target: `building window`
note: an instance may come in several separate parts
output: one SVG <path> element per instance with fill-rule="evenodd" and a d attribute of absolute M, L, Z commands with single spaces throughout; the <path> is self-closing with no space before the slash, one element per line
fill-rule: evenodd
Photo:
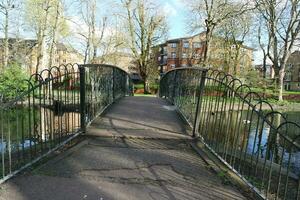
<path fill-rule="evenodd" d="M 177 44 L 176 43 L 172 43 L 170 44 L 171 48 L 176 48 L 177 46 Z"/>
<path fill-rule="evenodd" d="M 201 48 L 201 43 L 199 42 L 194 42 L 193 45 L 194 48 Z"/>
<path fill-rule="evenodd" d="M 171 68 L 176 68 L 176 64 L 171 64 L 171 66 L 170 64 Z"/>
<path fill-rule="evenodd" d="M 288 91 L 292 88 L 291 87 L 290 83 L 286 83 L 284 86 L 285 90 Z"/>
<path fill-rule="evenodd" d="M 171 58 L 176 58 L 176 52 L 172 52 L 171 54 Z"/>
<path fill-rule="evenodd" d="M 167 47 L 163 47 L 163 53 L 166 54 L 167 54 Z"/>
<path fill-rule="evenodd" d="M 184 42 L 183 45 L 184 48 L 189 48 L 189 42 Z"/>
<path fill-rule="evenodd" d="M 285 77 L 285 81 L 291 81 L 292 80 L 292 76 L 291 72 L 286 72 Z"/>
<path fill-rule="evenodd" d="M 200 54 L 196 53 L 195 55 L 194 53 L 194 57 L 193 55 L 194 59 L 200 59 Z"/>
<path fill-rule="evenodd" d="M 185 53 L 183 53 L 182 56 L 182 58 L 187 58 L 187 54 Z"/>
<path fill-rule="evenodd" d="M 163 59 L 163 64 L 167 63 L 167 56 L 164 56 Z"/>
<path fill-rule="evenodd" d="M 237 44 L 236 46 L 235 44 L 231 46 L 231 49 L 236 49 L 237 48 Z"/>

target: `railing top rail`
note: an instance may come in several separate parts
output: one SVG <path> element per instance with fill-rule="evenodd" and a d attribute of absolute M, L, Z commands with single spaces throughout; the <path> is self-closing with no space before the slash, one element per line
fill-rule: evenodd
<path fill-rule="evenodd" d="M 123 69 L 117 66 L 106 64 L 79 64 L 75 63 L 73 64 L 69 64 L 57 66 L 54 66 L 49 69 L 45 69 L 38 73 L 34 74 L 31 75 L 28 80 L 24 80 L 24 82 L 28 82 L 28 87 L 26 91 L 23 91 L 17 96 L 13 99 L 7 102 L 3 103 L 0 104 L 1 109 L 8 109 L 13 106 L 24 97 L 31 93 L 34 90 L 51 81 L 61 79 L 59 78 L 77 73 L 79 72 L 73 67 L 78 66 L 78 68 L 83 67 L 91 68 L 94 67 L 105 67 L 114 68 L 126 73 L 127 77 L 128 76 L 130 75 Z M 54 76 L 55 72 L 59 73 L 58 74 Z M 37 80 L 33 81 L 35 77 Z M 47 77 L 45 77 L 41 75 L 45 75 Z"/>
<path fill-rule="evenodd" d="M 193 136 L 199 136 L 201 141 L 203 141 L 206 147 L 237 174 L 261 197 L 265 199 L 269 197 L 279 199 L 298 199 L 300 192 L 299 185 L 300 163 L 298 158 L 300 153 L 300 124 L 296 123 L 293 119 L 275 109 L 266 99 L 262 93 L 244 83 L 243 79 L 239 79 L 223 71 L 212 69 L 207 69 L 207 73 L 198 73 L 190 69 L 179 76 L 175 75 L 179 69 L 170 70 L 167 74 L 172 73 L 168 76 L 163 76 L 160 83 L 161 88 L 160 95 L 173 103 L 186 120 L 193 130 Z M 188 68 L 182 68 L 179 70 L 185 70 Z M 205 85 L 200 84 L 204 81 Z M 201 79 L 204 74 L 205 78 Z"/>
<path fill-rule="evenodd" d="M 197 70 L 205 72 L 208 72 L 209 70 L 209 68 L 191 67 L 178 67 L 180 68 L 175 68 L 168 71 L 160 78 L 162 79 L 168 74 L 175 71 L 186 70 Z"/>
<path fill-rule="evenodd" d="M 123 69 L 117 66 L 108 64 L 80 64 L 79 67 L 91 68 L 98 67 L 106 67 L 115 68 L 126 73 L 128 76 L 129 74 L 129 73 Z"/>
<path fill-rule="evenodd" d="M 168 74 L 178 70 L 198 70 L 207 72 L 211 72 L 206 75 L 206 80 L 213 80 L 220 84 L 219 87 L 222 85 L 223 86 L 230 91 L 235 93 L 235 96 L 241 99 L 245 103 L 252 108 L 253 113 L 254 112 L 268 124 L 272 129 L 277 130 L 285 124 L 293 124 L 300 129 L 300 125 L 292 121 L 284 120 L 287 122 L 280 124 L 280 127 L 275 127 L 273 123 L 267 118 L 273 116 L 277 114 L 284 115 L 278 111 L 274 111 L 273 106 L 262 97 L 259 93 L 252 91 L 250 87 L 246 84 L 244 84 L 237 78 L 223 71 L 218 70 L 210 68 L 187 67 L 182 67 L 180 68 L 176 68 L 168 71 L 161 79 L 162 80 Z M 288 136 L 283 134 L 278 130 L 279 135 L 286 139 L 288 141 L 292 143 L 298 148 L 300 149 L 300 144 L 296 143 L 293 139 Z M 269 106 L 270 110 L 269 112 L 263 112 L 262 105 L 265 104 Z M 241 87 L 246 87 L 250 90 L 246 92 L 241 91 Z M 238 80 L 236 87 L 235 89 L 232 82 Z M 256 98 L 250 96 L 255 94 Z M 243 92 L 246 95 L 243 96 Z M 300 131 L 299 136 L 300 138 Z"/>
<path fill-rule="evenodd" d="M 80 66 L 76 63 L 72 64 L 70 63 L 65 65 L 63 64 L 58 66 L 54 66 L 49 69 L 45 69 L 38 73 L 32 74 L 28 79 L 24 79 L 23 81 L 28 83 L 28 87 L 26 91 L 21 91 L 20 94 L 13 99 L 9 101 L 4 103 L 0 103 L 0 108 L 3 109 L 8 109 L 15 105 L 16 103 L 29 94 L 34 90 L 54 80 L 56 80 L 60 79 L 65 76 L 77 74 L 76 73 L 74 66 Z M 58 75 L 54 76 L 53 72 L 58 72 Z M 45 78 L 44 76 L 43 78 L 43 73 L 47 73 Z M 71 67 L 71 69 L 68 68 Z"/>

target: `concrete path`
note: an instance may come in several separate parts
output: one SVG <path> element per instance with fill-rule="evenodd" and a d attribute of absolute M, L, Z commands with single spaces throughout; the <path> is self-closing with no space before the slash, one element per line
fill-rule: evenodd
<path fill-rule="evenodd" d="M 184 125 L 172 107 L 162 100 L 157 98 L 141 97 L 129 97 L 121 100 L 110 108 L 105 116 L 96 120 L 87 131 L 89 135 L 86 140 L 34 170 L 18 176 L 1 186 L 0 199 L 11 200 L 82 200 L 86 199 L 91 200 L 156 200 L 179 199 L 185 200 L 204 199 L 245 199 L 238 190 L 230 185 L 225 185 L 220 177 L 212 172 L 207 165 L 189 146 L 190 137 L 184 135 Z"/>

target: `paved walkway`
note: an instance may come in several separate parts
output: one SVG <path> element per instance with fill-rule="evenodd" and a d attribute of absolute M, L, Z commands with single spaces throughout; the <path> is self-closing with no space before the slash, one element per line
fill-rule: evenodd
<path fill-rule="evenodd" d="M 164 101 L 158 98 L 140 97 L 129 97 L 121 100 L 110 108 L 105 116 L 96 120 L 88 130 L 89 137 L 73 148 L 63 153 L 32 171 L 16 177 L 1 186 L 0 199 L 11 200 L 82 200 L 86 199 L 91 200 L 156 200 L 179 199 L 185 200 L 204 199 L 245 199 L 233 186 L 223 184 L 221 178 L 212 172 L 207 165 L 190 147 L 188 143 L 190 138 L 184 134 L 184 125 L 174 110 Z"/>

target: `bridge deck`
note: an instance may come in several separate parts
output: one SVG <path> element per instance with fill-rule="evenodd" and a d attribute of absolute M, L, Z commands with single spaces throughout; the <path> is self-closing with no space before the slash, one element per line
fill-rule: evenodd
<path fill-rule="evenodd" d="M 87 131 L 88 137 L 84 141 L 34 170 L 18 176 L 2 185 L 0 192 L 0 199 L 28 200 L 32 199 L 47 200 L 85 199 L 98 200 L 115 199 L 119 200 L 176 199 L 190 200 L 195 199 L 245 199 L 238 190 L 231 186 L 223 184 L 221 178 L 209 170 L 209 166 L 191 149 L 188 142 L 191 137 L 184 135 L 184 125 L 174 110 L 164 101 L 158 98 L 136 97 L 127 97 L 112 106 L 102 118 L 96 119 Z"/>

